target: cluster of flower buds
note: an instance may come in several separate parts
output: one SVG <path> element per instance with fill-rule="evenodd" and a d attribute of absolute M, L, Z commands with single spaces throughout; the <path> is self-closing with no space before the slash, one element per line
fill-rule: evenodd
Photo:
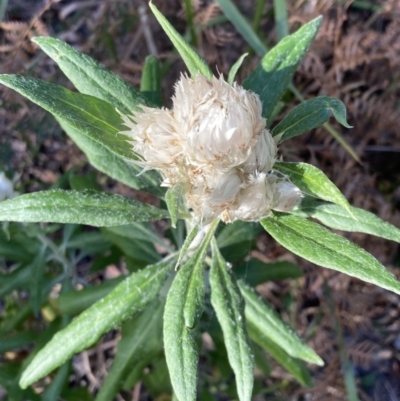
<path fill-rule="evenodd" d="M 257 221 L 269 215 L 271 210 L 289 211 L 302 199 L 300 190 L 284 178 L 274 174 L 273 168 L 277 155 L 277 143 L 266 127 L 266 120 L 261 116 L 262 106 L 259 97 L 236 84 L 230 86 L 222 77 L 209 79 L 199 74 L 194 80 L 183 75 L 176 84 L 172 110 L 142 107 L 142 112 L 134 112 L 132 116 L 123 116 L 125 125 L 130 129 L 123 133 L 132 138 L 133 150 L 141 159 L 137 163 L 145 169 L 158 169 L 164 178 L 163 185 L 169 187 L 179 185 L 186 200 L 186 205 L 195 219 L 207 222 L 217 218 L 225 222 L 232 222 L 236 220 Z"/>

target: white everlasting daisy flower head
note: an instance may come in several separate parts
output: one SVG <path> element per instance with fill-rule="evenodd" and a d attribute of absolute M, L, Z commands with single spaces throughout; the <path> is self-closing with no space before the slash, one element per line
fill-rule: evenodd
<path fill-rule="evenodd" d="M 257 221 L 269 215 L 272 210 L 289 211 L 302 199 L 300 190 L 284 178 L 273 173 L 273 168 L 277 155 L 277 143 L 266 127 L 266 121 L 261 115 L 262 105 L 258 95 L 248 91 L 236 84 L 231 85 L 224 81 L 223 77 L 208 79 L 199 74 L 194 80 L 183 74 L 176 84 L 172 110 L 142 107 L 142 112 L 135 112 L 129 117 L 123 116 L 125 124 L 130 130 L 122 132 L 132 138 L 133 150 L 142 160 L 135 162 L 147 169 L 158 169 L 164 178 L 163 185 L 169 187 L 179 185 L 186 200 L 186 205 L 196 220 L 207 222 L 217 218 L 225 222 L 232 222 L 236 220 Z"/>

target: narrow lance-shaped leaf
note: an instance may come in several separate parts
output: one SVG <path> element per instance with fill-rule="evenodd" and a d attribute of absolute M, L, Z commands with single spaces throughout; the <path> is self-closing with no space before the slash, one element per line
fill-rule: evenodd
<path fill-rule="evenodd" d="M 274 136 L 282 134 L 280 142 L 309 131 L 320 126 L 329 120 L 331 112 L 337 121 L 347 128 L 351 128 L 346 121 L 346 109 L 343 103 L 337 99 L 329 97 L 316 97 L 300 104 L 291 110 L 285 117 L 272 131 L 272 135 Z"/>
<path fill-rule="evenodd" d="M 310 374 L 305 365 L 301 360 L 291 357 L 284 349 L 280 347 L 261 332 L 251 323 L 247 321 L 247 327 L 250 338 L 256 343 L 260 346 L 269 354 L 291 374 L 299 381 L 299 383 L 305 386 L 311 386 L 312 383 Z"/>
<path fill-rule="evenodd" d="M 36 37 L 31 40 L 38 45 L 47 55 L 53 59 L 68 78 L 81 93 L 94 96 L 107 102 L 127 114 L 131 113 L 134 110 L 138 110 L 141 104 L 152 105 L 144 96 L 121 78 L 90 57 L 81 53 L 66 43 L 58 39 L 49 37 Z"/>
<path fill-rule="evenodd" d="M 336 270 L 400 294 L 400 284 L 392 274 L 371 255 L 346 239 L 330 232 L 330 231 L 317 224 L 297 216 L 278 213 L 274 213 L 273 216 L 261 221 L 262 225 L 271 236 L 290 251 L 318 265 Z"/>
<path fill-rule="evenodd" d="M 184 257 L 185 257 L 193 242 L 199 232 L 199 227 L 198 225 L 194 225 L 191 229 L 187 235 L 183 244 L 180 250 L 179 256 L 175 267 L 175 270 L 177 270 Z"/>
<path fill-rule="evenodd" d="M 32 306 L 32 309 L 36 317 L 38 315 L 42 301 L 44 282 L 44 278 L 46 267 L 45 249 L 42 249 L 40 253 L 37 255 L 28 268 L 30 272 L 31 277 L 29 281 L 30 297 L 30 302 Z"/>
<path fill-rule="evenodd" d="M 248 54 L 249 53 L 245 53 L 237 60 L 231 68 L 229 72 L 228 78 L 227 82 L 231 85 L 233 84 L 235 77 L 238 71 L 242 64 L 244 59 Z"/>
<path fill-rule="evenodd" d="M 80 131 L 95 141 L 101 143 L 111 151 L 121 157 L 129 158 L 133 157 L 125 135 L 119 134 L 124 128 L 122 119 L 113 106 L 106 102 L 92 96 L 77 93 L 70 91 L 64 87 L 33 78 L 15 75 L 0 75 L 0 82 L 18 92 L 51 113 L 62 121 L 64 121 L 76 129 Z"/>
<path fill-rule="evenodd" d="M 260 64 L 253 73 L 248 76 L 243 85 L 247 89 L 253 91 L 259 95 L 263 105 L 263 116 L 269 120 L 275 106 L 285 91 L 289 84 L 295 71 L 306 53 L 315 37 L 323 17 L 319 17 L 306 24 L 293 34 L 284 38 L 272 49 L 263 57 Z"/>
<path fill-rule="evenodd" d="M 335 203 L 345 208 L 349 213 L 349 218 L 351 215 L 350 206 L 347 200 L 337 187 L 335 186 L 323 172 L 314 166 L 306 163 L 280 162 L 276 162 L 273 168 L 276 170 L 289 177 L 290 181 L 299 188 L 302 192 L 321 199 Z"/>
<path fill-rule="evenodd" d="M 74 354 L 86 349 L 97 341 L 100 336 L 145 307 L 158 293 L 173 265 L 173 260 L 169 259 L 156 264 L 131 275 L 115 288 L 109 295 L 97 302 L 79 316 L 67 327 L 56 334 L 52 339 L 35 357 L 23 373 L 20 382 L 20 387 L 25 388 L 46 375 L 69 359 Z"/>
<path fill-rule="evenodd" d="M 122 275 L 113 279 L 107 280 L 100 284 L 84 288 L 78 291 L 76 290 L 70 290 L 59 295 L 54 302 L 57 309 L 63 315 L 75 315 L 82 312 L 94 303 L 107 295 L 121 282 L 126 278 Z"/>
<path fill-rule="evenodd" d="M 250 346 L 245 324 L 244 313 L 244 302 L 239 289 L 233 276 L 227 269 L 227 265 L 219 251 L 218 247 L 214 239 L 212 245 L 213 259 L 210 274 L 211 296 L 211 302 L 221 326 L 223 333 L 230 364 L 235 374 L 236 386 L 240 401 L 251 400 L 253 384 L 254 357 Z"/>
<path fill-rule="evenodd" d="M 122 196 L 89 190 L 81 191 L 50 190 L 27 194 L 0 203 L 0 221 L 42 222 L 84 224 L 101 227 L 116 226 L 130 224 L 135 221 L 139 222 L 160 219 L 169 216 L 165 211 Z"/>
<path fill-rule="evenodd" d="M 127 141 L 129 138 L 119 132 L 124 131 L 123 121 L 121 117 L 112 105 L 102 100 L 92 96 L 72 92 L 61 86 L 49 83 L 33 78 L 14 75 L 0 75 L 0 82 L 18 92 L 54 115 L 60 123 L 65 124 L 67 128 L 71 128 L 79 141 L 78 146 L 89 155 L 93 153 L 105 153 L 108 157 L 113 156 L 117 159 L 132 163 L 136 157 Z M 142 181 L 147 181 L 147 185 L 158 186 L 158 182 L 153 175 L 147 175 Z M 107 167 L 103 164 L 99 163 L 103 172 L 113 175 L 114 162 Z M 140 167 L 135 167 L 136 175 L 141 171 Z M 95 149 L 90 148 L 95 143 Z M 96 160 L 99 162 L 99 156 Z"/>
<path fill-rule="evenodd" d="M 183 38 L 175 29 L 156 7 L 151 1 L 149 6 L 163 29 L 181 56 L 185 63 L 190 73 L 193 78 L 199 73 L 208 78 L 211 79 L 213 75 L 212 72 L 207 64 L 199 55 Z"/>
<path fill-rule="evenodd" d="M 204 295 L 204 288 L 203 265 L 209 243 L 220 220 L 215 220 L 211 225 L 205 237 L 199 247 L 185 264 L 178 272 L 169 291 L 164 312 L 164 340 L 165 354 L 173 389 L 179 401 L 196 401 L 198 354 L 198 349 L 195 338 L 197 325 L 202 312 Z"/>
<path fill-rule="evenodd" d="M 253 258 L 246 261 L 233 270 L 234 274 L 239 278 L 243 279 L 247 283 L 253 287 L 261 284 L 267 281 L 271 281 L 296 278 L 304 276 L 302 270 L 295 264 L 285 261 L 279 261 L 268 263 L 263 262 L 258 259 Z"/>
<path fill-rule="evenodd" d="M 242 14 L 231 0 L 216 0 L 217 4 L 219 5 L 227 19 L 233 24 L 238 31 L 248 43 L 261 57 L 264 56 L 267 51 L 266 47 L 254 31 Z"/>
<path fill-rule="evenodd" d="M 337 205 L 323 202 L 310 198 L 303 200 L 299 207 L 290 213 L 304 217 L 312 217 L 317 219 L 325 225 L 331 228 L 344 231 L 366 233 L 390 240 L 400 242 L 400 229 L 389 223 L 381 219 L 372 213 L 355 207 L 351 207 L 351 214 L 358 220 L 348 219 L 348 211 Z"/>
<path fill-rule="evenodd" d="M 142 94 L 147 98 L 155 105 L 161 107 L 162 105 L 161 81 L 161 77 L 159 60 L 154 55 L 150 55 L 146 57 L 144 66 L 142 71 L 142 75 L 140 89 Z"/>
<path fill-rule="evenodd" d="M 160 340 L 162 329 L 162 316 L 164 305 L 156 298 L 145 310 L 141 315 L 132 322 L 127 322 L 123 328 L 122 333 L 122 339 L 118 344 L 117 352 L 111 368 L 105 380 L 96 397 L 95 401 L 111 401 L 117 394 L 125 380 L 135 366 L 137 366 L 143 359 L 162 351 L 163 344 Z"/>
<path fill-rule="evenodd" d="M 159 196 L 163 196 L 163 190 L 158 186 L 161 180 L 156 171 L 147 171 L 141 174 L 142 168 L 135 164 L 130 160 L 118 156 L 107 148 L 92 139 L 73 127 L 57 118 L 57 120 L 62 128 L 75 143 L 86 155 L 89 161 L 95 168 L 114 179 L 130 187 L 137 189 L 141 189 Z"/>
<path fill-rule="evenodd" d="M 293 330 L 278 317 L 276 313 L 264 302 L 260 300 L 259 295 L 255 293 L 253 289 L 249 287 L 241 281 L 239 281 L 239 286 L 246 303 L 245 311 L 246 319 L 257 329 L 272 341 L 284 349 L 287 353 L 293 357 L 304 360 L 308 362 L 320 365 L 324 364 L 322 360 L 312 349 L 305 345 Z"/>

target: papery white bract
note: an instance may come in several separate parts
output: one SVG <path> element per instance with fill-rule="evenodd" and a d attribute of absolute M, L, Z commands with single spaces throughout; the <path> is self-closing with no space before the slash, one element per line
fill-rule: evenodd
<path fill-rule="evenodd" d="M 292 184 L 272 173 L 277 153 L 277 144 L 266 127 L 266 120 L 261 116 L 262 104 L 257 94 L 247 91 L 235 83 L 232 87 L 222 77 L 209 79 L 199 74 L 194 80 L 183 74 L 175 86 L 175 94 L 172 99 L 174 107 L 170 110 L 142 107 L 143 112 L 134 112 L 132 116 L 123 116 L 125 124 L 130 130 L 122 132 L 132 138 L 133 151 L 143 160 L 135 162 L 147 169 L 158 169 L 164 177 L 163 185 L 169 187 L 180 184 L 188 207 L 196 219 L 207 222 L 217 218 L 225 222 L 231 222 L 237 219 L 249 221 L 257 221 L 270 214 L 271 210 L 290 211 L 300 200 L 301 192 Z"/>

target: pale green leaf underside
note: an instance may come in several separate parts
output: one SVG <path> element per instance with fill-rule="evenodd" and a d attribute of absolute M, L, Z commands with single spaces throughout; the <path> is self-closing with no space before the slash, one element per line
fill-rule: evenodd
<path fill-rule="evenodd" d="M 243 84 L 244 88 L 253 91 L 259 95 L 263 105 L 263 109 L 262 114 L 268 121 L 277 103 L 285 91 L 289 84 L 295 71 L 306 53 L 315 37 L 321 23 L 323 17 L 319 17 L 306 24 L 293 34 L 284 38 L 272 49 L 263 57 L 260 64 L 252 74 L 250 74 Z"/>
<path fill-rule="evenodd" d="M 400 284 L 392 274 L 371 255 L 346 239 L 333 233 L 321 226 L 317 224 L 298 216 L 275 213 L 272 217 L 262 220 L 261 224 L 271 236 L 290 251 L 318 265 L 336 270 L 400 294 Z"/>
<path fill-rule="evenodd" d="M 94 304 L 73 321 L 69 326 L 57 333 L 35 357 L 22 374 L 20 386 L 25 388 L 46 375 L 69 359 L 74 354 L 87 348 L 96 342 L 101 335 L 115 327 L 138 311 L 145 307 L 151 300 L 155 298 L 169 273 L 174 262 L 170 259 L 151 266 L 129 276 L 104 298 Z"/>
<path fill-rule="evenodd" d="M 273 168 L 276 170 L 289 177 L 290 181 L 295 185 L 303 192 L 309 195 L 328 201 L 338 204 L 349 211 L 349 218 L 351 218 L 350 210 L 350 206 L 347 200 L 337 187 L 335 186 L 323 172 L 314 166 L 306 163 L 280 162 L 276 162 Z"/>
<path fill-rule="evenodd" d="M 351 128 L 346 121 L 346 109 L 343 103 L 339 100 L 334 98 L 321 96 L 306 101 L 293 108 L 277 126 L 272 131 L 272 135 L 274 136 L 282 134 L 280 141 L 281 142 L 295 136 L 297 136 L 316 128 L 327 122 L 332 112 L 337 121 L 347 128 Z"/>
<path fill-rule="evenodd" d="M 152 105 L 144 96 L 121 78 L 90 57 L 81 53 L 66 43 L 57 39 L 48 37 L 36 37 L 31 40 L 39 45 L 42 50 L 57 63 L 60 68 L 74 85 L 81 93 L 97 97 L 111 104 L 125 114 L 129 114 L 138 109 L 141 104 L 148 105 Z"/>
<path fill-rule="evenodd" d="M 190 73 L 193 78 L 199 73 L 207 78 L 211 79 L 213 75 L 212 72 L 207 64 L 199 55 L 183 38 L 160 12 L 152 2 L 150 2 L 149 6 L 163 29 L 181 56 L 187 67 Z"/>
<path fill-rule="evenodd" d="M 322 366 L 324 363 L 320 357 L 312 349 L 305 345 L 295 332 L 286 324 L 281 320 L 271 307 L 261 300 L 259 294 L 257 294 L 248 286 L 239 280 L 239 286 L 246 303 L 245 311 L 246 319 L 265 336 L 282 348 L 291 356 L 312 363 Z"/>
<path fill-rule="evenodd" d="M 244 302 L 239 289 L 233 276 L 227 269 L 226 263 L 219 251 L 215 239 L 212 243 L 213 258 L 210 274 L 211 296 L 211 302 L 221 326 L 230 364 L 235 374 L 236 386 L 240 401 L 250 401 L 252 396 L 253 382 L 254 359 L 247 334 L 244 316 Z"/>
<path fill-rule="evenodd" d="M 400 242 L 400 229 L 389 223 L 381 219 L 372 213 L 355 207 L 351 207 L 351 212 L 355 219 L 349 219 L 348 212 L 338 205 L 319 201 L 310 198 L 304 200 L 298 208 L 292 211 L 292 214 L 304 217 L 312 217 L 317 219 L 325 225 L 331 228 L 344 231 L 365 233 L 390 240 Z"/>
<path fill-rule="evenodd" d="M 87 190 L 87 191 L 48 190 L 22 195 L 11 200 L 0 202 L 0 221 L 42 222 L 84 224 L 101 227 L 124 225 L 133 223 L 159 219 L 168 217 L 168 212 L 122 196 Z"/>
<path fill-rule="evenodd" d="M 205 287 L 203 273 L 203 264 L 209 244 L 219 220 L 215 220 L 200 246 L 178 272 L 168 293 L 164 314 L 164 330 L 163 330 L 165 353 L 167 363 L 173 389 L 179 401 L 196 401 L 198 350 L 196 340 L 197 325 L 202 312 Z"/>

